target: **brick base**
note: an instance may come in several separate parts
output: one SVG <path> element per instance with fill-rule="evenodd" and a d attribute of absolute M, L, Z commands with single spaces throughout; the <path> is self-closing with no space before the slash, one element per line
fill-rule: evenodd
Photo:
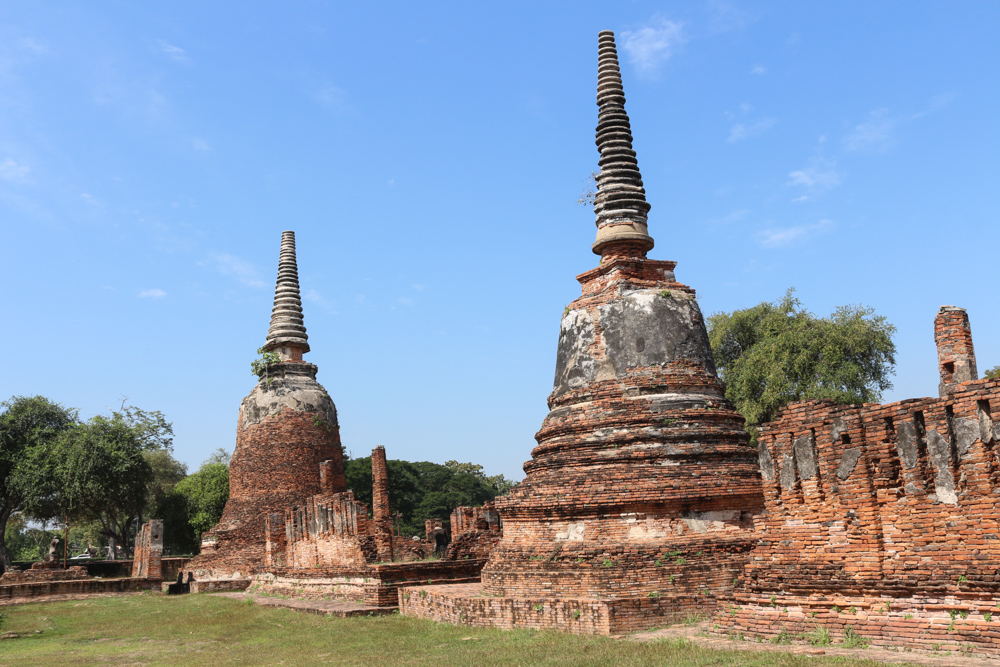
<path fill-rule="evenodd" d="M 400 613 L 408 616 L 474 627 L 551 629 L 582 635 L 612 635 L 635 632 L 671 623 L 693 613 L 711 613 L 716 607 L 716 599 L 710 596 L 673 595 L 669 596 L 599 600 L 591 598 L 522 598 L 485 596 L 481 583 L 403 588 L 400 592 Z"/>
<path fill-rule="evenodd" d="M 277 568 L 254 576 L 247 592 L 305 599 L 337 599 L 383 607 L 394 607 L 398 604 L 399 590 L 403 587 L 423 586 L 438 584 L 479 582 L 484 560 L 469 559 L 460 561 L 417 561 L 368 565 L 363 567 Z"/>
<path fill-rule="evenodd" d="M 142 578 L 118 578 L 116 579 L 90 579 L 63 581 L 34 582 L 0 586 L 0 604 L 4 604 L 54 596 L 64 596 L 115 593 L 148 590 L 159 590 L 160 581 Z"/>
<path fill-rule="evenodd" d="M 251 583 L 251 579 L 215 579 L 211 580 L 193 581 L 188 584 L 188 591 L 192 593 L 241 592 L 246 590 Z"/>
<path fill-rule="evenodd" d="M 934 650 L 974 652 L 994 656 L 1000 655 L 1000 598 L 991 601 L 925 597 L 893 598 L 831 595 L 826 597 L 763 596 L 738 594 L 713 617 L 712 632 L 750 640 L 761 638 L 768 640 L 785 632 L 795 638 L 816 632 L 818 628 L 826 628 L 833 643 L 841 643 L 848 628 L 873 647 L 904 647 Z"/>

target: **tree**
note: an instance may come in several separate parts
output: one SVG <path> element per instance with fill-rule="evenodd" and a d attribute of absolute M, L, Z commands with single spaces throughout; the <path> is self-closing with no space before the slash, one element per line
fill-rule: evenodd
<path fill-rule="evenodd" d="M 152 477 L 147 488 L 145 513 L 148 518 L 155 518 L 163 520 L 163 530 L 164 548 L 167 553 L 191 553 L 193 549 L 185 538 L 190 531 L 187 508 L 184 498 L 174 493 L 175 486 L 187 476 L 187 465 L 175 459 L 167 449 L 144 450 L 143 456 L 150 465 L 152 472 Z"/>
<path fill-rule="evenodd" d="M 486 475 L 482 466 L 477 464 L 469 463 L 460 463 L 453 460 L 445 461 L 445 466 L 457 472 L 463 472 L 471 474 L 478 477 L 483 480 L 494 489 L 497 495 L 505 495 L 518 486 L 520 482 L 506 479 L 502 474 L 491 476 Z"/>
<path fill-rule="evenodd" d="M 748 430 L 755 435 L 755 426 L 773 419 L 781 408 L 794 400 L 831 399 L 844 404 L 879 402 L 883 391 L 892 387 L 889 380 L 895 365 L 894 327 L 870 308 L 860 306 L 841 306 L 829 317 L 819 318 L 804 309 L 790 288 L 780 301 L 762 303 L 747 309 L 716 313 L 708 318 L 709 337 L 718 371 L 726 386 L 726 396 L 746 419 Z"/>
<path fill-rule="evenodd" d="M 451 512 L 458 506 L 478 506 L 494 498 L 499 492 L 483 473 L 481 466 L 469 463 L 448 462 L 444 465 L 428 462 L 411 462 L 399 460 L 387 460 L 388 487 L 391 510 L 402 514 L 397 526 L 401 535 L 419 535 L 423 533 L 425 521 L 430 518 L 440 518 L 447 524 Z M 357 500 L 371 507 L 372 493 L 371 459 L 367 457 L 346 461 L 345 468 L 348 488 L 352 489 Z"/>
<path fill-rule="evenodd" d="M 144 455 L 144 442 L 141 430 L 130 425 L 121 413 L 113 413 L 110 418 L 98 415 L 83 424 L 76 424 L 61 433 L 51 456 L 37 465 L 44 475 L 39 481 L 40 495 L 26 507 L 37 518 L 68 518 L 73 522 L 96 522 L 103 535 L 116 541 L 129 557 L 140 518 L 147 504 L 147 488 L 153 477 L 152 467 Z"/>
<path fill-rule="evenodd" d="M 179 551 L 192 552 L 200 545 L 201 534 L 208 530 L 219 522 L 226 503 L 229 498 L 229 479 L 228 454 L 220 449 L 201 465 L 198 471 L 178 482 L 170 496 L 170 502 L 175 504 L 182 503 L 187 521 L 186 531 L 176 539 L 176 547 Z"/>
<path fill-rule="evenodd" d="M 39 494 L 39 471 L 35 462 L 48 458 L 57 438 L 77 421 L 76 411 L 64 407 L 41 396 L 27 397 L 15 396 L 0 405 L 0 511 L 0 572 L 11 566 L 11 558 L 6 545 L 7 523 L 14 513 L 23 512 L 28 504 Z"/>

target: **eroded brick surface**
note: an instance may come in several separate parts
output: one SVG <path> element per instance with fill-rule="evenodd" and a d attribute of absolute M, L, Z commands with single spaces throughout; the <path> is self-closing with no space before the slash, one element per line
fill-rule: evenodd
<path fill-rule="evenodd" d="M 487 502 L 481 507 L 458 507 L 451 513 L 450 522 L 452 536 L 443 557 L 449 560 L 470 559 L 487 559 L 502 536 L 502 529 L 499 515 L 493 502 Z"/>
<path fill-rule="evenodd" d="M 136 538 L 131 573 L 132 577 L 159 580 L 163 579 L 163 566 L 162 562 L 163 546 L 163 520 L 154 519 L 142 525 Z"/>

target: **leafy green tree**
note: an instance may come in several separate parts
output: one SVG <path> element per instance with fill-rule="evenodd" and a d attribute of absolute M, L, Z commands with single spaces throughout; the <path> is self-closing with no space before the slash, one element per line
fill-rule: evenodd
<path fill-rule="evenodd" d="M 892 388 L 889 378 L 894 372 L 896 350 L 892 338 L 896 328 L 870 308 L 859 306 L 841 306 L 829 317 L 817 317 L 807 311 L 790 288 L 783 298 L 775 302 L 763 302 L 750 308 L 714 314 L 708 318 L 709 337 L 720 377 L 726 382 L 726 396 L 744 416 L 749 432 L 756 434 L 755 426 L 773 419 L 781 408 L 793 401 L 829 398 L 845 405 L 880 401 L 882 391 Z"/>
<path fill-rule="evenodd" d="M 174 506 L 181 505 L 187 518 L 187 527 L 181 535 L 173 539 L 177 550 L 190 553 L 195 551 L 200 544 L 201 534 L 217 524 L 222 515 L 226 502 L 229 498 L 229 477 L 228 454 L 220 449 L 201 465 L 200 469 L 177 483 L 169 497 Z"/>
<path fill-rule="evenodd" d="M 483 480 L 493 488 L 497 495 L 505 495 L 518 486 L 520 482 L 506 479 L 503 474 L 492 476 L 487 476 L 482 466 L 477 464 L 469 463 L 460 463 L 453 460 L 445 461 L 445 466 L 457 472 L 462 472 L 471 474 Z"/>
<path fill-rule="evenodd" d="M 993 380 L 1000 379 L 1000 366 L 994 366 L 984 372 L 983 377 L 985 379 L 989 379 Z"/>
<path fill-rule="evenodd" d="M 393 512 L 399 512 L 402 516 L 397 522 L 397 529 L 401 535 L 423 535 L 425 520 L 434 517 L 440 518 L 447 524 L 451 512 L 457 506 L 477 506 L 496 497 L 497 490 L 476 464 L 461 464 L 453 462 L 443 465 L 430 462 L 411 462 L 399 460 L 387 460 L 390 506 Z M 357 499 L 371 507 L 372 497 L 371 457 L 347 460 L 345 467 L 348 488 L 353 490 Z"/>
<path fill-rule="evenodd" d="M 152 467 L 146 457 L 142 435 L 117 412 L 109 418 L 99 415 L 64 432 L 59 439 L 52 467 L 52 496 L 48 507 L 57 507 L 60 512 L 49 517 L 68 516 L 72 522 L 94 522 L 100 525 L 102 534 L 120 544 L 126 556 L 131 556 L 134 537 L 147 502 L 148 487 L 153 479 Z M 33 511 L 36 516 L 45 516 L 43 512 Z"/>
<path fill-rule="evenodd" d="M 163 535 L 165 553 L 191 553 L 193 550 L 187 537 L 190 532 L 187 507 L 184 497 L 174 493 L 175 486 L 187 476 L 187 465 L 176 460 L 168 450 L 164 449 L 145 450 L 143 454 L 152 469 L 152 477 L 147 489 L 146 514 L 148 518 L 157 518 L 163 521 L 164 534 Z"/>
<path fill-rule="evenodd" d="M 12 515 L 24 511 L 28 505 L 37 500 L 40 492 L 38 462 L 49 459 L 58 437 L 75 423 L 77 418 L 75 410 L 66 408 L 41 396 L 27 397 L 15 396 L 0 405 L 0 493 L 0 572 L 11 566 L 12 561 L 6 545 L 7 525 Z"/>
<path fill-rule="evenodd" d="M 122 409 L 112 414 L 120 419 L 132 429 L 142 449 L 148 451 L 160 450 L 173 451 L 173 431 L 171 422 L 167 422 L 163 414 L 159 411 L 146 411 L 134 406 L 126 406 L 123 401 Z"/>

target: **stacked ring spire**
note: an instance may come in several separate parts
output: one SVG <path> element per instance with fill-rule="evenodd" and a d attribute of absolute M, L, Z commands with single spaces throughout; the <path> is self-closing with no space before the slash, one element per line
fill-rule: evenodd
<path fill-rule="evenodd" d="M 297 270 L 295 240 L 295 233 L 291 231 L 283 231 L 282 237 L 277 280 L 274 301 L 269 329 L 264 347 L 269 350 L 282 346 L 297 346 L 304 352 L 309 352 L 308 338 L 304 324 Z"/>
<path fill-rule="evenodd" d="M 593 251 L 600 255 L 614 243 L 626 242 L 638 246 L 643 253 L 653 247 L 653 240 L 647 233 L 647 216 L 650 206 L 646 199 L 641 176 L 632 142 L 630 123 L 625 107 L 625 99 L 613 31 L 602 31 L 599 35 L 599 52 L 597 98 L 599 116 L 596 131 L 596 143 L 600 152 L 599 164 L 600 170 L 596 178 L 597 190 L 594 201 L 598 235 Z"/>

